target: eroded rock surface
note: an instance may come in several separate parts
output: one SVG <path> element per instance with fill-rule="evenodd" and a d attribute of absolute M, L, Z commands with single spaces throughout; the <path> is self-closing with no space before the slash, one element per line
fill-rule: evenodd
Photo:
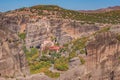
<path fill-rule="evenodd" d="M 96 79 L 99 80 L 118 80 L 120 79 L 119 76 L 120 75 L 119 71 L 120 63 L 119 59 L 120 53 L 119 55 L 120 51 L 120 44 L 119 46 L 120 42 L 116 39 L 116 35 L 114 33 L 110 32 L 107 32 L 103 33 L 96 35 L 94 40 L 89 42 L 87 47 L 87 51 L 88 55 L 86 57 L 86 65 L 88 76 L 89 77 L 85 76 L 82 80 L 87 80 L 85 79 L 92 80 Z"/>
<path fill-rule="evenodd" d="M 120 25 L 104 24 L 90 24 L 84 23 L 86 24 L 81 24 L 80 21 L 73 20 L 69 19 L 65 19 L 50 17 L 50 18 L 43 16 L 42 17 L 38 15 L 35 9 L 29 10 L 31 9 L 27 8 L 26 9 L 22 11 L 16 10 L 17 11 L 12 11 L 0 14 L 0 77 L 4 77 L 5 78 L 0 78 L 0 80 L 48 80 L 120 80 L 120 66 L 119 62 L 120 52 L 120 44 L 119 40 L 116 39 L 116 34 L 120 32 Z M 85 63 L 83 66 L 79 61 L 79 57 L 71 59 L 70 68 L 68 71 L 61 72 L 61 74 L 59 78 L 55 79 L 50 78 L 47 76 L 43 74 L 42 76 L 41 74 L 29 75 L 29 69 L 28 64 L 26 60 L 25 54 L 23 51 L 23 45 L 27 47 L 29 49 L 33 47 L 39 48 L 40 50 L 42 43 L 43 45 L 44 41 L 49 41 L 55 43 L 59 43 L 59 45 L 63 45 L 75 39 L 82 37 L 87 37 L 90 36 L 90 40 L 87 42 L 86 49 L 86 54 L 80 55 L 85 59 Z M 93 36 L 93 34 L 102 28 L 107 27 L 112 26 L 109 32 L 107 32 L 107 31 Z M 18 38 L 19 33 L 23 33 L 27 34 L 25 40 L 21 40 L 19 36 Z M 46 11 L 43 12 L 47 13 Z"/>
<path fill-rule="evenodd" d="M 2 27 L 0 27 L 0 76 L 9 77 L 17 76 L 21 75 L 26 74 L 28 73 L 27 68 L 27 64 L 25 59 L 25 55 L 22 50 L 22 46 L 20 41 L 19 40 L 18 36 L 7 29 L 6 29 Z"/>

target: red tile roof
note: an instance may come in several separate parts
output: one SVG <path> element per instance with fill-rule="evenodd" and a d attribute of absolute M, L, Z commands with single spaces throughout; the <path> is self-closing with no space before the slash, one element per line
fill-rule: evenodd
<path fill-rule="evenodd" d="M 56 46 L 53 46 L 49 47 L 49 50 L 55 50 L 56 51 L 60 49 L 62 47 Z"/>

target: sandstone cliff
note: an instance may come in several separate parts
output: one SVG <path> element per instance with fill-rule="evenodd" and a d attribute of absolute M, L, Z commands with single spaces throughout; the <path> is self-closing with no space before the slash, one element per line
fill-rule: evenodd
<path fill-rule="evenodd" d="M 18 36 L 14 33 L 3 27 L 0 27 L 0 76 L 8 77 L 12 77 L 21 75 L 28 74 L 29 69 L 27 72 L 27 64 L 25 59 L 25 55 L 22 50 L 22 46 Z"/>
<path fill-rule="evenodd" d="M 73 11 L 66 10 L 57 6 L 33 6 L 35 7 L 28 8 L 24 8 L 16 10 L 3 13 L 0 14 L 0 76 L 0 80 L 56 80 L 118 80 L 120 79 L 119 75 L 120 75 L 119 71 L 120 55 L 120 45 L 119 38 L 120 38 L 119 34 L 120 30 L 119 19 L 119 15 L 116 16 L 119 12 L 115 12 L 115 16 L 108 15 L 106 13 L 94 14 L 85 14 Z M 50 48 L 51 50 L 51 45 L 58 48 L 56 52 L 49 50 Z M 106 14 L 108 19 L 104 19 L 103 18 Z M 61 64 L 60 67 L 55 68 L 60 65 L 58 64 Z M 111 21 L 114 17 L 115 19 L 111 22 Z M 102 22 L 101 19 L 103 19 L 104 20 Z M 47 50 L 45 51 L 41 52 L 43 51 L 41 50 Z M 62 61 L 63 60 L 62 64 L 60 61 Z M 79 18 L 77 17 L 75 16 L 79 16 Z M 107 20 L 110 18 L 111 20 Z"/>

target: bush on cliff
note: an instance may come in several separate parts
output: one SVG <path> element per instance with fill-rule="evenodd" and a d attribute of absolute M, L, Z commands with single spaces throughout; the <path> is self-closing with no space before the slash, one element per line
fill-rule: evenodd
<path fill-rule="evenodd" d="M 20 39 L 24 40 L 26 37 L 26 33 L 20 33 L 17 35 L 21 38 Z"/>
<path fill-rule="evenodd" d="M 68 65 L 69 67 L 68 63 L 68 59 L 64 57 L 62 57 L 58 59 L 57 58 L 54 65 L 57 70 L 64 71 L 68 70 Z"/>

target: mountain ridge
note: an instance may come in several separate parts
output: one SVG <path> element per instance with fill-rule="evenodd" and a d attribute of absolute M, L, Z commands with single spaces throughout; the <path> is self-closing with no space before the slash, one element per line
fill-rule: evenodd
<path fill-rule="evenodd" d="M 4 12 L 0 12 L 1 13 L 5 13 L 11 11 L 19 10 L 20 9 L 28 8 L 39 7 L 37 6 L 41 7 L 39 6 L 43 7 L 47 6 L 45 7 L 55 7 L 63 9 L 76 11 L 83 12 L 87 13 L 85 12 L 89 13 L 93 13 L 91 12 L 95 13 L 98 12 L 96 13 L 103 12 L 107 12 L 116 10 L 120 10 L 120 6 L 113 6 L 102 8 L 97 9 L 93 10 L 77 10 L 64 8 L 60 6 L 56 5 L 34 5 L 36 6 L 29 7 L 25 7 L 12 10 L 11 10 Z"/>
<path fill-rule="evenodd" d="M 120 6 L 111 6 L 113 7 L 100 8 L 101 9 L 91 10 L 77 10 L 80 12 L 90 13 L 94 13 L 107 12 L 116 10 L 120 10 Z"/>
<path fill-rule="evenodd" d="M 50 18 L 55 18 L 68 19 L 80 21 L 83 21 L 87 23 L 99 23 L 118 24 L 120 23 L 120 11 L 118 6 L 116 7 L 110 7 L 109 10 L 107 9 L 100 9 L 102 10 L 99 10 L 103 12 L 99 12 L 93 11 L 91 12 L 87 11 L 89 12 L 84 11 L 80 12 L 82 11 L 77 11 L 73 10 L 65 9 L 55 5 L 39 5 L 30 7 L 26 8 L 23 8 L 7 12 L 4 14 L 8 13 L 9 15 L 9 13 L 17 15 L 15 14 L 23 15 L 21 14 L 25 15 L 29 15 L 29 16 L 34 14 L 34 17 L 38 17 L 39 16 L 40 18 L 40 15 L 42 19 L 43 17 Z M 106 11 L 102 11 L 104 10 L 108 10 Z"/>

